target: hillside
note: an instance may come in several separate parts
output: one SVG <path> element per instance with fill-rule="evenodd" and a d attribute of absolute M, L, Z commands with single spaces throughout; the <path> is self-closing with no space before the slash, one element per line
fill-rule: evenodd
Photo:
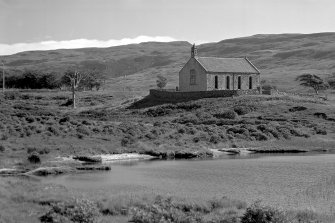
<path fill-rule="evenodd" d="M 160 74 L 167 77 L 169 81 L 168 88 L 173 88 L 178 85 L 178 72 L 189 57 L 191 43 L 180 41 L 176 42 L 162 43 L 152 42 L 105 48 L 62 49 L 58 50 L 24 52 L 5 57 L 9 73 L 18 73 L 26 69 L 35 69 L 43 71 L 54 71 L 62 73 L 67 69 L 74 66 L 85 68 L 96 68 L 107 72 L 109 77 L 108 88 L 118 90 L 124 87 L 129 90 L 137 90 L 144 91 L 155 86 L 156 76 Z M 263 79 L 268 80 L 286 90 L 297 90 L 297 83 L 293 81 L 297 75 L 307 72 L 314 72 L 322 74 L 329 74 L 335 72 L 335 33 L 318 33 L 314 34 L 282 34 L 260 35 L 225 40 L 215 43 L 202 44 L 198 46 L 198 52 L 200 56 L 235 57 L 241 57 L 246 56 L 261 70 Z"/>

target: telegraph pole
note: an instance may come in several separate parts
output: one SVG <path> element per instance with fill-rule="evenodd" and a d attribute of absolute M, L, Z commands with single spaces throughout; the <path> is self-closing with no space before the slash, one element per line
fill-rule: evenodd
<path fill-rule="evenodd" d="M 5 60 L 3 59 L 1 60 L 3 73 L 2 75 L 3 79 L 2 80 L 2 85 L 3 89 L 2 87 L 3 93 L 5 93 L 5 70 L 4 66 Z"/>
<path fill-rule="evenodd" d="M 125 92 L 126 84 L 126 75 L 124 75 L 124 79 L 123 77 L 124 83 L 123 92 Z"/>

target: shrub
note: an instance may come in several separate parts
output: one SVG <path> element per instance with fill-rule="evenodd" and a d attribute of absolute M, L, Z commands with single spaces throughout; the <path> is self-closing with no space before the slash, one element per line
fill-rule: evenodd
<path fill-rule="evenodd" d="M 7 140 L 9 138 L 8 134 L 4 133 L 3 133 L 0 138 L 0 140 Z"/>
<path fill-rule="evenodd" d="M 265 134 L 269 136 L 272 136 L 278 139 L 282 136 L 281 135 L 276 128 L 277 127 L 270 125 L 272 124 L 264 125 L 266 124 L 262 124 L 257 126 L 257 129 L 261 131 Z"/>
<path fill-rule="evenodd" d="M 327 130 L 319 128 L 320 127 L 314 127 L 314 130 L 316 134 L 325 135 L 327 135 Z"/>
<path fill-rule="evenodd" d="M 230 119 L 236 119 L 238 116 L 236 112 L 229 110 L 221 113 L 214 114 L 213 116 L 217 118 Z"/>
<path fill-rule="evenodd" d="M 212 135 L 210 138 L 209 142 L 210 140 L 210 142 L 215 144 L 219 143 L 221 138 L 220 137 L 216 135 Z"/>
<path fill-rule="evenodd" d="M 95 127 L 91 130 L 95 133 L 100 133 L 101 131 L 102 130 L 97 127 Z"/>
<path fill-rule="evenodd" d="M 208 202 L 200 203 L 178 201 L 172 198 L 164 198 L 157 196 L 153 204 L 139 204 L 130 209 L 132 215 L 131 222 L 144 223 L 169 222 L 182 223 L 191 223 L 195 222 L 202 223 L 209 222 L 235 223 L 239 222 L 239 218 L 237 210 L 245 208 L 246 204 L 243 202 L 236 201 L 225 198 L 217 199 Z"/>
<path fill-rule="evenodd" d="M 27 149 L 27 153 L 30 154 L 37 151 L 38 150 L 34 147 L 28 147 Z"/>
<path fill-rule="evenodd" d="M 42 148 L 44 149 L 39 149 L 38 152 L 40 155 L 47 154 L 51 153 L 50 152 L 50 149 L 48 148 Z"/>
<path fill-rule="evenodd" d="M 174 122 L 181 124 L 185 124 L 190 123 L 194 124 L 194 125 L 199 123 L 199 121 L 197 117 L 198 116 L 196 116 L 193 114 L 186 114 L 188 115 L 183 115 L 179 118 L 175 119 Z"/>
<path fill-rule="evenodd" d="M 290 129 L 286 128 L 288 127 L 280 126 L 275 127 L 277 128 L 278 132 L 280 132 L 283 136 L 285 139 L 291 139 L 291 133 Z"/>
<path fill-rule="evenodd" d="M 34 152 L 28 156 L 28 161 L 31 163 L 36 163 L 34 164 L 38 163 L 41 163 L 41 160 L 38 154 L 39 153 Z"/>
<path fill-rule="evenodd" d="M 186 132 L 185 128 L 180 127 L 179 129 L 178 127 L 178 133 L 182 134 L 186 133 Z"/>
<path fill-rule="evenodd" d="M 169 108 L 167 108 L 163 106 L 159 106 L 159 107 L 148 109 L 148 110 L 144 112 L 144 114 L 151 117 L 155 117 L 164 116 L 172 113 L 172 110 Z"/>
<path fill-rule="evenodd" d="M 151 205 L 146 204 L 140 207 L 135 207 L 131 210 L 132 214 L 132 218 L 131 221 L 140 223 L 143 222 L 149 223 L 164 222 L 191 222 L 190 220 L 191 216 L 189 216 L 182 211 L 172 205 L 172 199 L 168 198 L 170 199 L 156 199 L 156 201 Z M 189 221 L 186 220 L 189 219 Z"/>
<path fill-rule="evenodd" d="M 189 134 L 194 135 L 198 132 L 197 131 L 194 127 L 190 127 L 186 128 L 186 133 Z"/>
<path fill-rule="evenodd" d="M 94 223 L 99 215 L 99 212 L 97 206 L 94 202 L 88 200 L 82 199 L 75 199 L 74 201 L 62 202 L 56 202 L 51 204 L 51 210 L 47 212 L 47 213 L 40 217 L 40 221 L 44 223 L 57 222 L 66 222 L 89 223 Z"/>
<path fill-rule="evenodd" d="M 302 130 L 292 128 L 290 131 L 293 136 L 302 137 L 309 138 L 310 136 L 310 135 L 306 133 L 301 131 Z"/>
<path fill-rule="evenodd" d="M 80 133 L 77 133 L 77 136 L 79 139 L 83 139 L 84 137 L 84 135 Z"/>
<path fill-rule="evenodd" d="M 265 141 L 269 139 L 268 136 L 262 133 L 256 132 L 252 133 L 251 132 L 250 136 L 255 137 L 256 140 L 259 141 Z"/>
<path fill-rule="evenodd" d="M 317 220 L 319 215 L 314 212 L 310 210 L 302 210 L 295 213 L 295 218 L 298 222 L 307 223 L 312 223 L 321 222 Z"/>
<path fill-rule="evenodd" d="M 60 135 L 60 133 L 59 129 L 56 128 L 52 126 L 48 126 L 47 128 L 47 132 L 48 131 L 51 133 L 56 136 Z"/>
<path fill-rule="evenodd" d="M 89 121 L 85 120 L 83 120 L 82 123 L 84 125 L 91 125 L 91 123 Z"/>
<path fill-rule="evenodd" d="M 150 132 L 150 133 L 145 134 L 145 137 L 150 140 L 153 140 L 157 138 L 158 137 L 154 134 Z"/>
<path fill-rule="evenodd" d="M 31 116 L 27 116 L 29 117 L 26 117 L 26 121 L 29 123 L 31 123 L 35 122 L 35 118 Z"/>
<path fill-rule="evenodd" d="M 200 105 L 196 103 L 179 103 L 175 105 L 175 108 L 178 109 L 182 109 L 188 111 L 189 111 L 201 108 L 201 105 Z"/>
<path fill-rule="evenodd" d="M 123 137 L 121 141 L 121 146 L 125 147 L 133 144 L 136 142 L 136 138 L 134 136 L 128 135 L 124 137 Z"/>
<path fill-rule="evenodd" d="M 199 137 L 194 137 L 193 140 L 194 143 L 198 143 L 200 141 Z"/>
<path fill-rule="evenodd" d="M 261 203 L 257 202 L 247 208 L 246 212 L 244 214 L 241 219 L 241 223 L 287 223 L 288 221 L 283 213 L 276 209 L 269 207 L 260 205 L 260 204 Z"/>
<path fill-rule="evenodd" d="M 302 111 L 307 110 L 307 108 L 303 106 L 296 106 L 289 109 L 290 112 Z"/>
<path fill-rule="evenodd" d="M 61 104 L 61 106 L 69 106 L 73 105 L 73 100 L 72 99 L 68 99 L 65 103 Z"/>
<path fill-rule="evenodd" d="M 243 106 L 238 106 L 234 108 L 234 111 L 239 115 L 243 115 L 247 114 L 251 112 L 251 109 L 249 107 Z"/>
<path fill-rule="evenodd" d="M 199 112 L 196 112 L 196 117 L 201 121 L 210 120 L 208 119 L 213 119 L 213 117 L 210 113 L 201 111 L 197 111 Z"/>
<path fill-rule="evenodd" d="M 66 122 L 69 122 L 70 121 L 70 117 L 68 116 L 61 118 L 59 121 L 60 124 L 62 124 Z"/>
<path fill-rule="evenodd" d="M 248 130 L 243 128 L 237 127 L 233 126 L 235 127 L 232 127 L 228 129 L 227 128 L 227 133 L 230 134 L 232 133 L 237 134 L 244 134 L 249 135 L 249 131 Z"/>
<path fill-rule="evenodd" d="M 0 152 L 4 152 L 6 150 L 5 146 L 0 144 Z"/>
<path fill-rule="evenodd" d="M 85 126 L 80 126 L 76 129 L 79 134 L 88 135 L 86 136 L 90 135 L 90 133 L 89 129 Z"/>
<path fill-rule="evenodd" d="M 236 207 L 238 209 L 245 209 L 247 206 L 248 205 L 244 202 L 236 200 L 233 200 L 226 197 L 224 197 L 217 199 L 217 198 L 210 200 L 209 203 L 212 210 L 222 208 L 227 208 Z"/>
<path fill-rule="evenodd" d="M 313 114 L 315 116 L 319 118 L 326 119 L 328 118 L 327 114 L 321 112 L 317 112 Z"/>

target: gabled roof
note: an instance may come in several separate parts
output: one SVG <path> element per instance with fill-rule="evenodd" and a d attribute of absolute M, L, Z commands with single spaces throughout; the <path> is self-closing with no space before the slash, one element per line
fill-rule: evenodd
<path fill-rule="evenodd" d="M 258 69 L 246 58 L 227 58 L 205 57 L 195 57 L 195 58 L 202 66 L 207 72 L 229 73 L 260 73 Z"/>

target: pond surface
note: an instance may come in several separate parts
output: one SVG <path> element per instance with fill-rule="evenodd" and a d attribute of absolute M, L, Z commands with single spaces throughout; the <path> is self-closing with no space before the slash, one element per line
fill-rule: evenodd
<path fill-rule="evenodd" d="M 43 181 L 50 183 L 56 183 L 85 193 L 113 195 L 129 195 L 139 196 L 149 194 L 156 194 L 176 196 L 184 198 L 201 199 L 207 200 L 216 197 L 226 196 L 251 203 L 261 199 L 263 203 L 288 208 L 311 208 L 317 211 L 328 212 L 333 212 L 335 208 L 335 154 L 306 154 L 290 155 L 265 155 L 233 156 L 225 156 L 220 159 L 206 160 L 178 160 L 113 163 L 111 171 L 78 174 L 44 178 Z"/>

